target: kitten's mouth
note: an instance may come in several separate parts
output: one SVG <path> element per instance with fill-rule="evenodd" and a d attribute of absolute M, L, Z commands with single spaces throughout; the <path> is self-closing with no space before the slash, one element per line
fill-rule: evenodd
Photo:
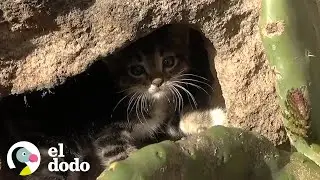
<path fill-rule="evenodd" d="M 161 97 L 163 93 L 160 88 L 161 87 L 159 87 L 155 85 L 151 85 L 148 89 L 148 91 L 152 96 L 153 97 L 157 98 L 157 99 Z"/>
<path fill-rule="evenodd" d="M 160 88 L 155 85 L 151 85 L 148 89 L 148 91 L 150 94 L 154 94 L 160 91 Z"/>

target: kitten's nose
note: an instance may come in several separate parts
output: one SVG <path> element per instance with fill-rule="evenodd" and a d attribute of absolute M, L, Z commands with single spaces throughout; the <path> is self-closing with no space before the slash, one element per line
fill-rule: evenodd
<path fill-rule="evenodd" d="M 161 86 L 162 82 L 163 84 L 163 79 L 161 78 L 155 78 L 152 82 L 152 84 L 158 86 L 158 87 Z"/>

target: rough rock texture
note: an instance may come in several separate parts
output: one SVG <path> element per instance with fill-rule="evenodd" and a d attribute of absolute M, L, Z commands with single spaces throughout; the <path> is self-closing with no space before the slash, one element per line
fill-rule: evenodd
<path fill-rule="evenodd" d="M 76 75 L 83 71 L 100 55 L 106 55 L 115 51 L 121 47 L 163 25 L 171 23 L 186 23 L 203 32 L 213 45 L 217 53 L 212 67 L 216 69 L 228 111 L 228 117 L 233 125 L 260 132 L 276 144 L 279 144 L 285 140 L 284 132 L 281 128 L 281 118 L 275 92 L 275 76 L 273 72 L 268 66 L 259 37 L 257 24 L 260 7 L 260 0 L 130 0 L 10 0 L 1 0 L 0 8 L 0 97 L 36 89 L 49 88 L 62 83 L 66 77 Z"/>

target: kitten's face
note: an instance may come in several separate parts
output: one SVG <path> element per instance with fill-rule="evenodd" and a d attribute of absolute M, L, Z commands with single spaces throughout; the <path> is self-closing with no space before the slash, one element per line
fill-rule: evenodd
<path fill-rule="evenodd" d="M 186 92 L 184 85 L 193 83 L 187 82 L 186 74 L 190 70 L 189 51 L 189 31 L 184 28 L 171 26 L 171 28 L 159 30 L 145 37 L 138 40 L 122 50 L 117 54 L 115 56 L 114 61 L 107 61 L 107 65 L 112 76 L 118 85 L 121 92 L 124 92 L 129 101 L 129 104 L 140 104 L 140 106 L 144 106 L 154 100 L 160 101 L 163 100 L 177 102 L 174 104 L 182 104 L 182 96 L 180 92 L 181 90 Z"/>
<path fill-rule="evenodd" d="M 128 94 L 134 94 L 139 95 L 141 94 L 146 97 L 159 100 L 165 98 L 169 98 L 172 93 L 174 93 L 174 88 L 173 84 L 177 82 L 183 73 L 186 73 L 189 69 L 189 65 L 188 56 L 185 54 L 181 54 L 173 49 L 169 49 L 157 46 L 153 48 L 151 48 L 147 51 L 138 51 L 130 56 L 126 59 L 127 63 L 126 65 L 122 66 L 122 75 L 120 76 L 119 83 L 121 90 L 123 90 Z"/>

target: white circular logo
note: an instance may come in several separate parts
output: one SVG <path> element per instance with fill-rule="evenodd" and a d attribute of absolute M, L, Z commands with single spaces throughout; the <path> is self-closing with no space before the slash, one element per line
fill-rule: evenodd
<path fill-rule="evenodd" d="M 7 163 L 10 169 L 12 169 L 20 175 L 22 176 L 26 176 L 31 174 L 35 172 L 39 166 L 41 160 L 40 153 L 37 147 L 33 144 L 29 142 L 25 141 L 20 141 L 11 146 L 7 154 Z"/>

